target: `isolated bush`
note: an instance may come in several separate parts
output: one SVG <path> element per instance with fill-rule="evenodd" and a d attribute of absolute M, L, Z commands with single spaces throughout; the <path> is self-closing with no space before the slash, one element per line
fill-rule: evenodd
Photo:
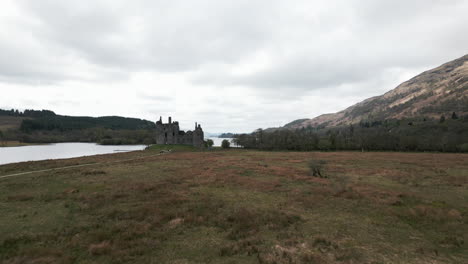
<path fill-rule="evenodd" d="M 323 166 L 326 162 L 322 160 L 310 160 L 308 164 L 310 170 L 310 174 L 315 177 L 323 178 L 327 178 L 327 177 L 324 173 Z"/>
<path fill-rule="evenodd" d="M 109 241 L 103 241 L 103 242 L 95 244 L 91 244 L 88 248 L 89 253 L 92 255 L 103 255 L 109 253 L 111 250 L 111 245 Z"/>
<path fill-rule="evenodd" d="M 225 138 L 222 142 L 221 147 L 224 148 L 229 148 L 230 146 L 230 142 L 226 139 Z"/>
<path fill-rule="evenodd" d="M 458 117 L 456 113 L 454 112 L 453 111 L 451 118 L 454 119 L 458 119 Z"/>
<path fill-rule="evenodd" d="M 335 195 L 341 195 L 346 194 L 345 197 L 350 198 L 356 198 L 357 193 L 353 192 L 350 182 L 350 178 L 347 176 L 335 176 L 331 179 L 332 181 L 332 187 L 335 193 Z"/>
<path fill-rule="evenodd" d="M 214 144 L 213 140 L 212 139 L 208 139 L 205 141 L 206 147 L 211 148 Z"/>
<path fill-rule="evenodd" d="M 463 143 L 465 144 L 462 144 L 457 147 L 459 151 L 464 152 L 468 152 L 468 143 Z"/>
<path fill-rule="evenodd" d="M 440 124 L 441 123 L 445 122 L 445 118 L 446 119 L 444 115 L 442 115 L 439 120 Z"/>

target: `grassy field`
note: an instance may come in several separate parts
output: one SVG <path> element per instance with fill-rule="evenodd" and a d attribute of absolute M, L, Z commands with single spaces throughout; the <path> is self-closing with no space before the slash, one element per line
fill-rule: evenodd
<path fill-rule="evenodd" d="M 468 154 L 328 152 L 265 152 L 238 150 L 199 152 L 179 151 L 158 155 L 161 149 L 156 147 L 145 151 L 62 160 L 33 162 L 0 166 L 0 176 L 21 172 L 96 162 L 101 163 L 92 166 L 51 171 L 0 179 L 0 262 L 5 263 L 317 263 L 468 263 Z M 320 170 L 322 177 L 312 176 L 311 168 Z"/>

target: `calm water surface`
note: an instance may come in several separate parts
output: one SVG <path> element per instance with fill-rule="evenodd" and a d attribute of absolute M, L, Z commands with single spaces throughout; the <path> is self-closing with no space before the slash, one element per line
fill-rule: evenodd
<path fill-rule="evenodd" d="M 50 159 L 60 159 L 94 155 L 114 153 L 119 152 L 123 152 L 139 150 L 142 150 L 147 146 L 143 145 L 133 145 L 105 146 L 92 143 L 59 143 L 55 144 L 41 145 L 33 146 L 11 147 L 0 147 L 0 164 L 4 164 L 28 161 L 34 161 Z"/>
<path fill-rule="evenodd" d="M 221 146 L 222 141 L 225 139 L 231 142 L 231 146 L 231 147 L 235 147 L 235 145 L 230 141 L 233 139 L 231 138 L 223 138 L 211 137 L 208 139 L 212 139 L 214 143 L 213 147 L 214 146 L 218 146 L 217 147 Z"/>

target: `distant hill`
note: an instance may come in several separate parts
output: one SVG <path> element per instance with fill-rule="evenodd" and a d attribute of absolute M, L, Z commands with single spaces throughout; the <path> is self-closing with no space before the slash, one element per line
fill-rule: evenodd
<path fill-rule="evenodd" d="M 227 133 L 223 133 L 218 136 L 218 138 L 233 138 L 236 134 L 228 132 Z"/>
<path fill-rule="evenodd" d="M 151 144 L 155 140 L 151 130 L 155 128 L 155 123 L 151 121 L 135 118 L 131 118 L 116 116 L 93 117 L 83 116 L 72 116 L 58 115 L 49 110 L 26 110 L 22 112 L 17 110 L 4 110 L 0 109 L 0 131 L 2 131 L 2 137 L 6 140 L 15 140 L 23 142 L 47 143 L 58 142 L 97 142 L 103 144 Z"/>
<path fill-rule="evenodd" d="M 401 84 L 394 89 L 380 96 L 372 97 L 336 113 L 325 114 L 311 119 L 299 119 L 285 125 L 283 128 L 294 129 L 304 127 L 316 127 L 323 128 L 354 124 L 364 121 L 417 118 L 427 118 L 438 119 L 443 115 L 447 117 L 451 116 L 454 112 L 459 116 L 468 115 L 468 54 L 460 58 L 444 64 L 434 69 L 424 72 L 417 76 Z"/>
<path fill-rule="evenodd" d="M 129 118 L 117 116 L 91 117 L 83 116 L 70 116 L 58 115 L 49 110 L 26 110 L 23 112 L 16 110 L 4 110 L 0 109 L 0 126 L 5 129 L 12 128 L 18 128 L 23 131 L 48 130 L 59 130 L 63 131 L 70 130 L 76 130 L 94 128 L 98 127 L 106 129 L 122 130 L 123 129 L 129 130 L 146 129 L 150 129 L 155 127 L 155 123 L 147 120 L 133 118 Z"/>

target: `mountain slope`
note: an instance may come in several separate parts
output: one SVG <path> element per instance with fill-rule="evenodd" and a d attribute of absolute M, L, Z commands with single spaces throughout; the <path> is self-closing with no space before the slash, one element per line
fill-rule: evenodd
<path fill-rule="evenodd" d="M 291 129 L 312 126 L 330 127 L 358 123 L 363 120 L 377 120 L 411 118 L 421 117 L 438 118 L 442 115 L 448 116 L 455 112 L 459 115 L 468 115 L 468 54 L 460 58 L 444 64 L 434 69 L 425 72 L 401 84 L 394 89 L 380 96 L 372 97 L 354 105 L 342 111 L 331 114 L 325 114 L 312 119 L 298 120 L 291 122 L 283 127 Z"/>

